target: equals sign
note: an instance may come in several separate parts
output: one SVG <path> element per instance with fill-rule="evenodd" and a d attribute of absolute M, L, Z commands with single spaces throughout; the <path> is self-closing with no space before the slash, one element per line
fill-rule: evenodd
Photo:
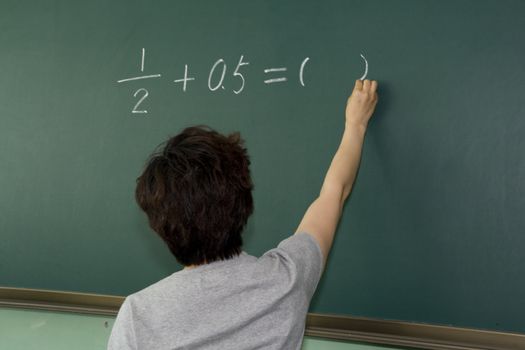
<path fill-rule="evenodd" d="M 286 72 L 288 68 L 284 67 L 280 67 L 282 68 L 272 68 L 264 69 L 264 73 L 266 74 L 276 72 Z M 285 77 L 278 77 L 280 78 L 275 78 L 264 80 L 264 83 L 267 84 L 274 83 L 283 82 L 287 81 L 287 78 Z"/>

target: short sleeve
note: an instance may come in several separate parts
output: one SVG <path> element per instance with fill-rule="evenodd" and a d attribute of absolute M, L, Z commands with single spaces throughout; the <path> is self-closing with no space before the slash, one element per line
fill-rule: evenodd
<path fill-rule="evenodd" d="M 280 255 L 282 259 L 291 263 L 296 271 L 298 280 L 303 286 L 309 300 L 313 296 L 323 271 L 323 257 L 321 249 L 318 243 L 314 237 L 307 233 L 297 233 L 284 240 L 274 249 L 270 250 L 267 254 L 275 254 Z"/>
<path fill-rule="evenodd" d="M 108 343 L 107 350 L 135 350 L 136 346 L 135 335 L 133 321 L 133 316 L 130 298 L 128 296 L 121 306 L 114 324 L 112 330 Z"/>

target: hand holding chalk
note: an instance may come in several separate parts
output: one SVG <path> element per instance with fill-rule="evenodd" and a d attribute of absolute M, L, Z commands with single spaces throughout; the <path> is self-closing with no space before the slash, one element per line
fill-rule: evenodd
<path fill-rule="evenodd" d="M 366 131 L 367 124 L 373 113 L 378 100 L 377 91 L 377 81 L 365 79 L 367 80 L 356 80 L 353 92 L 348 99 L 346 109 L 346 127 L 353 127 L 364 128 Z"/>
<path fill-rule="evenodd" d="M 363 60 L 365 64 L 365 70 L 363 74 L 359 80 L 364 80 L 366 77 L 368 73 L 368 62 L 364 56 L 365 55 L 361 54 L 360 55 Z"/>

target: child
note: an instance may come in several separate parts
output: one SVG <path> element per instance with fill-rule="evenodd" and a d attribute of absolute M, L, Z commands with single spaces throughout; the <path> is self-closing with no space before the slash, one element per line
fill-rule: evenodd
<path fill-rule="evenodd" d="M 162 151 L 152 155 L 143 173 L 137 180 L 136 197 L 138 203 L 147 215 L 152 229 L 159 234 L 175 257 L 185 268 L 126 298 L 117 316 L 107 349 L 301 349 L 308 307 L 322 273 L 345 200 L 350 193 L 357 172 L 367 125 L 377 102 L 377 81 L 357 80 L 346 107 L 346 121 L 342 140 L 325 177 L 319 196 L 309 207 L 295 233 L 258 259 L 242 251 L 242 231 L 253 210 L 252 188 L 247 151 L 238 133 L 224 136 L 208 128 L 190 127 L 168 141 Z"/>

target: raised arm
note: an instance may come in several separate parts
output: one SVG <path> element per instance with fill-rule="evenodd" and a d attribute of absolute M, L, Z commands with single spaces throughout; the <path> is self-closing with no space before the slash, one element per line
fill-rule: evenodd
<path fill-rule="evenodd" d="M 331 248 L 334 236 L 342 211 L 345 200 L 351 192 L 358 168 L 361 156 L 363 143 L 369 119 L 372 115 L 377 102 L 377 82 L 368 80 L 357 80 L 353 91 L 347 102 L 346 110 L 345 127 L 342 140 L 327 172 L 319 195 L 308 208 L 295 233 L 305 232 L 315 237 L 321 248 L 325 261 Z"/>

